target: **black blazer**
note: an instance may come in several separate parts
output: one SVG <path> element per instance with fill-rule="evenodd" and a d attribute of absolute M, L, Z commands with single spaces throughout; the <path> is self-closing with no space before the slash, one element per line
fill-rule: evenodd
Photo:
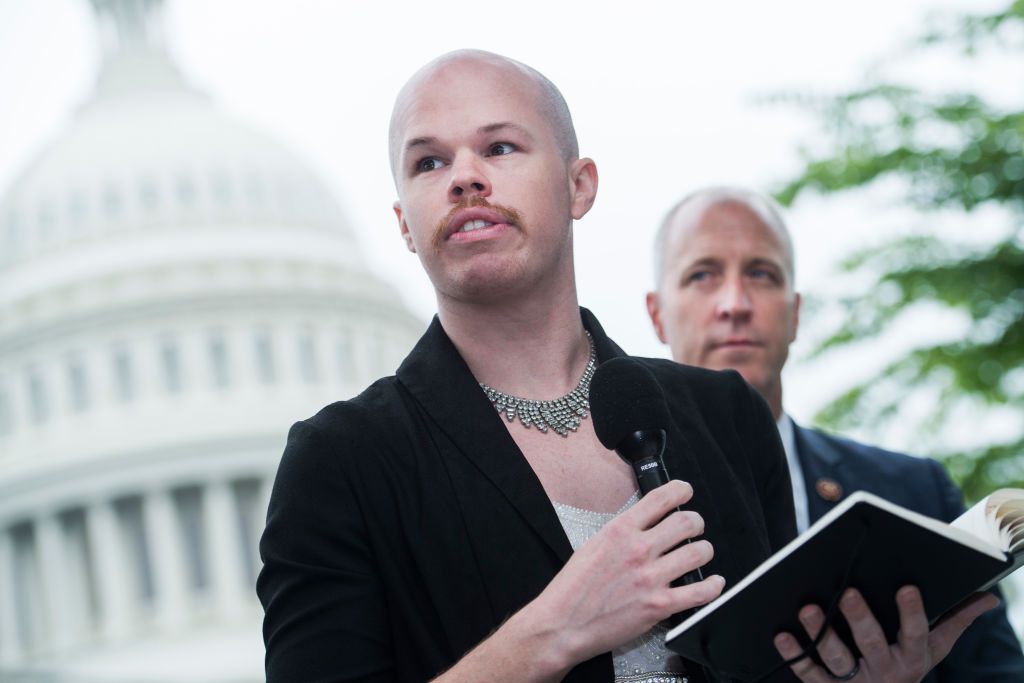
<path fill-rule="evenodd" d="M 889 451 L 794 425 L 794 441 L 808 493 L 809 517 L 812 523 L 834 507 L 839 500 L 825 500 L 815 489 L 815 483 L 827 478 L 841 485 L 843 496 L 858 490 L 868 491 L 917 512 L 949 523 L 964 511 L 961 494 L 938 461 Z M 922 683 L 1018 683 L 1024 680 L 1024 656 L 1019 642 L 1008 621 L 1005 606 L 1001 606 L 979 617 L 958 641 L 948 656 L 924 679 Z"/>
<path fill-rule="evenodd" d="M 543 589 L 571 555 L 571 547 L 539 481 L 436 318 L 395 376 L 381 379 L 356 398 L 331 405 L 291 429 L 272 494 L 261 550 L 264 564 L 256 587 L 265 609 L 266 668 L 268 681 L 425 681 L 443 672 Z M 775 424 L 763 400 L 734 372 L 711 372 L 660 360 L 644 360 L 664 388 L 674 422 L 669 427 L 665 463 L 672 476 L 690 481 L 695 492 L 692 506 L 706 519 L 705 537 L 715 545 L 715 556 L 706 569 L 734 584 L 795 534 L 790 482 Z M 606 653 L 574 668 L 565 681 L 613 681 L 612 657 Z M 623 354 L 585 309 L 583 323 L 592 332 L 599 361 Z"/>

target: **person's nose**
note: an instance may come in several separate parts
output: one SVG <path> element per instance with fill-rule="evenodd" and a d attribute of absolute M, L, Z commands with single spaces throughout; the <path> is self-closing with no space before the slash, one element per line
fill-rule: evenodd
<path fill-rule="evenodd" d="M 491 185 L 480 158 L 470 152 L 464 152 L 456 155 L 451 167 L 451 177 L 448 189 L 449 201 L 458 202 L 473 197 L 488 197 L 491 193 Z"/>
<path fill-rule="evenodd" d="M 717 312 L 718 317 L 725 319 L 740 320 L 748 320 L 752 312 L 751 300 L 740 276 L 727 278 L 718 293 Z"/>

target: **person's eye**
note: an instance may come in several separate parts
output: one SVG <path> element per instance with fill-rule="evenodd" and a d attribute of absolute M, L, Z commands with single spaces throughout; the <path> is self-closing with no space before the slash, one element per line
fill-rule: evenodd
<path fill-rule="evenodd" d="M 773 270 L 766 268 L 754 268 L 749 273 L 750 277 L 756 280 L 774 283 L 779 282 L 779 277 Z"/>
<path fill-rule="evenodd" d="M 415 165 L 416 172 L 427 172 L 435 170 L 442 167 L 444 165 L 442 161 L 436 157 L 425 157 L 425 158 L 418 160 Z"/>
<path fill-rule="evenodd" d="M 711 278 L 711 272 L 707 270 L 697 270 L 699 271 L 694 271 L 688 274 L 685 280 L 686 283 L 692 283 L 705 281 Z"/>
<path fill-rule="evenodd" d="M 516 151 L 516 147 L 510 143 L 500 142 L 491 145 L 488 149 L 488 156 L 501 156 L 509 154 Z"/>

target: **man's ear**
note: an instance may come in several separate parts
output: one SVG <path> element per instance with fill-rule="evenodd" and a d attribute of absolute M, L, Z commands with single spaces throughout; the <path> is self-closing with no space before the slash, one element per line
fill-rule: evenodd
<path fill-rule="evenodd" d="M 664 327 L 660 317 L 660 303 L 657 292 L 652 291 L 647 293 L 646 298 L 647 309 L 657 336 L 662 343 L 668 343 L 664 331 Z"/>
<path fill-rule="evenodd" d="M 393 205 L 393 209 L 396 215 L 399 225 L 401 235 L 409 251 L 416 254 L 416 249 L 413 243 L 411 235 L 407 224 L 404 220 L 400 202 L 396 200 Z"/>
<path fill-rule="evenodd" d="M 598 184 L 598 175 L 595 162 L 588 157 L 574 160 L 570 166 L 571 214 L 574 220 L 579 220 L 589 211 L 595 201 Z"/>
<path fill-rule="evenodd" d="M 800 308 L 802 299 L 799 293 L 794 293 L 793 316 L 792 329 L 789 342 L 791 343 L 796 340 L 798 331 Z"/>

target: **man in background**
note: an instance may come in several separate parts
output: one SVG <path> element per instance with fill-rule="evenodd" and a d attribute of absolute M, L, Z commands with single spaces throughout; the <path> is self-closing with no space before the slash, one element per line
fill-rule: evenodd
<path fill-rule="evenodd" d="M 798 329 L 801 296 L 794 289 L 794 255 L 792 241 L 775 203 L 767 197 L 743 188 L 711 187 L 690 194 L 669 210 L 656 238 L 656 290 L 647 294 L 647 308 L 659 339 L 670 346 L 674 361 L 714 369 L 735 369 L 765 398 L 777 422 L 789 466 L 798 526 L 801 533 L 850 493 L 863 489 L 926 515 L 950 522 L 964 511 L 961 494 L 938 461 L 894 453 L 796 425 L 783 409 L 782 371 Z M 1018 682 L 1024 680 L 1024 655 L 1007 619 L 1004 606 L 981 616 L 925 681 Z"/>

